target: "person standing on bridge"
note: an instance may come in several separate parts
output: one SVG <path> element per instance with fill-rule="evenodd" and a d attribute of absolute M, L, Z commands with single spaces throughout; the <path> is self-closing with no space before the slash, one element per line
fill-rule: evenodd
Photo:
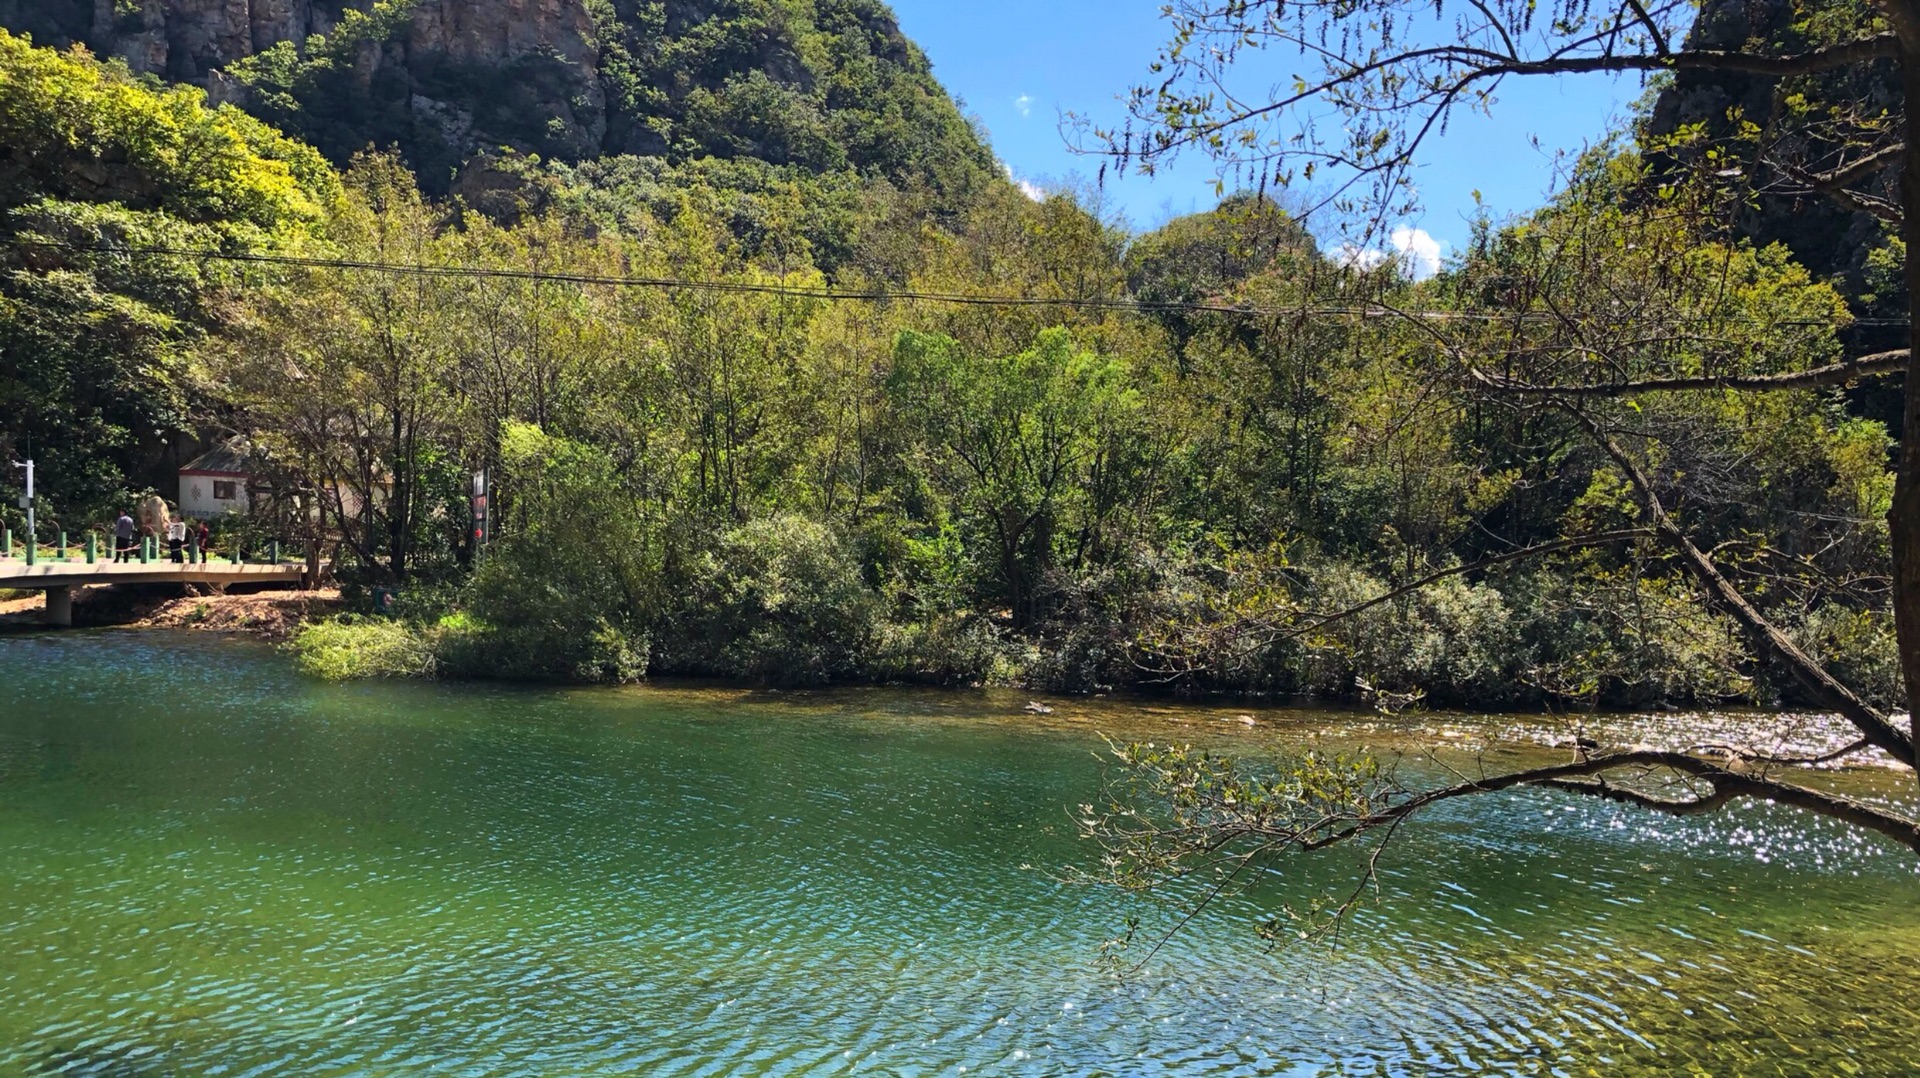
<path fill-rule="evenodd" d="M 133 556 L 135 529 L 135 522 L 129 511 L 123 510 L 116 521 L 114 530 L 115 542 L 115 552 L 114 559 L 115 563 L 130 561 Z"/>
<path fill-rule="evenodd" d="M 207 564 L 211 534 L 210 528 L 206 520 L 202 519 L 197 523 L 195 534 L 195 545 L 198 551 L 198 559 L 201 564 Z"/>
<path fill-rule="evenodd" d="M 166 531 L 170 557 L 171 561 L 175 563 L 183 563 L 185 559 L 184 552 L 187 536 L 187 527 L 184 518 L 176 518 L 168 521 Z"/>

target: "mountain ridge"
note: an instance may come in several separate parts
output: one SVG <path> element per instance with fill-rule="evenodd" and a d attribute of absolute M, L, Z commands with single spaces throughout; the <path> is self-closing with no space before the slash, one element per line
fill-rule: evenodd
<path fill-rule="evenodd" d="M 997 178 L 991 152 L 931 73 L 931 65 L 879 0 L 51 0 L 0 0 L 0 25 L 46 46 L 82 45 L 141 74 L 202 86 L 214 102 L 232 102 L 318 147 L 339 165 L 366 148 L 398 148 L 431 191 L 447 192 L 459 168 L 479 154 L 506 150 L 570 163 L 629 154 L 676 160 L 748 158 L 820 172 L 847 171 L 933 192 L 936 202 L 956 206 Z"/>

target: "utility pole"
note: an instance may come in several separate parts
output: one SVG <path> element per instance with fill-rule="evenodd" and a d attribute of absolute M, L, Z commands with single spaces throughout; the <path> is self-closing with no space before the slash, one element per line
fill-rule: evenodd
<path fill-rule="evenodd" d="M 38 538 L 35 523 L 35 480 L 34 461 L 30 457 L 23 463 L 16 462 L 14 466 L 25 470 L 25 493 L 19 502 L 20 507 L 26 511 L 26 540 L 29 553 L 29 562 L 33 561 L 32 554 Z"/>

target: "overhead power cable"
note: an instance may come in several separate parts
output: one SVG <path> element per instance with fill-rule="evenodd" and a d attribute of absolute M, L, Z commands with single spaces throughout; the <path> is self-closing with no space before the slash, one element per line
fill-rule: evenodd
<path fill-rule="evenodd" d="M 1403 310 L 1380 304 L 1305 304 L 1281 307 L 1200 301 L 1167 301 L 1124 298 L 1009 295 L 885 289 L 860 290 L 760 282 L 631 275 L 603 275 L 440 264 L 398 263 L 279 254 L 213 251 L 150 245 L 83 244 L 45 240 L 16 240 L 22 246 L 136 258 L 178 258 L 436 278 L 499 279 L 605 287 L 697 291 L 726 294 L 753 294 L 838 302 L 931 302 L 966 306 L 1039 307 L 1148 313 L 1161 312 L 1213 313 L 1276 318 L 1335 317 L 1354 318 L 1397 318 L 1444 322 L 1558 321 L 1552 312 Z M 1663 319 L 1666 324 L 1725 324 L 1731 322 L 1786 327 L 1827 325 L 1816 319 L 1736 320 L 1723 318 Z M 1848 326 L 1906 326 L 1905 319 L 1854 319 Z"/>

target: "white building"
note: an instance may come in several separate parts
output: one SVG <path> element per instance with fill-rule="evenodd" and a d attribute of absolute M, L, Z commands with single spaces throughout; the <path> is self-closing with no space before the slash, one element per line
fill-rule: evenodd
<path fill-rule="evenodd" d="M 250 507 L 248 488 L 253 479 L 248 462 L 249 450 L 245 442 L 235 439 L 219 445 L 191 461 L 178 471 L 179 485 L 178 505 L 183 516 L 190 518 L 212 518 L 228 513 L 247 513 Z"/>

